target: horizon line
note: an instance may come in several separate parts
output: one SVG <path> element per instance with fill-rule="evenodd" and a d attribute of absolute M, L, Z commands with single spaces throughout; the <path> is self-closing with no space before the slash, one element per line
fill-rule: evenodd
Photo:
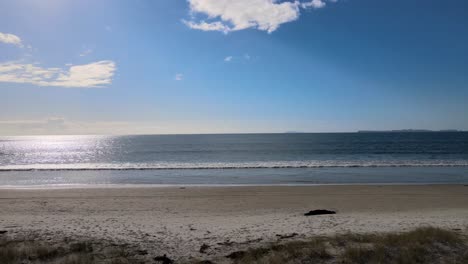
<path fill-rule="evenodd" d="M 177 135 L 237 135 L 274 134 L 355 134 L 362 133 L 360 134 L 369 133 L 461 133 L 468 132 L 468 130 L 448 129 L 435 130 L 419 129 L 396 129 L 392 130 L 367 130 L 345 131 L 336 131 L 314 132 L 291 131 L 279 132 L 237 132 L 215 133 L 150 133 L 131 133 L 113 134 L 109 133 L 95 134 L 32 134 L 10 135 L 0 135 L 0 137 L 21 137 L 44 136 L 154 136 Z"/>

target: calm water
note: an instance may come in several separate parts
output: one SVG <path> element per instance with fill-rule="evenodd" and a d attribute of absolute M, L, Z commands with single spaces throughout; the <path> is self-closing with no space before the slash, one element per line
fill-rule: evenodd
<path fill-rule="evenodd" d="M 88 184 L 273 184 L 380 183 L 468 183 L 468 133 L 364 133 L 282 134 L 182 135 L 120 136 L 52 136 L 30 137 L 0 137 L 0 186 L 33 185 Z"/>

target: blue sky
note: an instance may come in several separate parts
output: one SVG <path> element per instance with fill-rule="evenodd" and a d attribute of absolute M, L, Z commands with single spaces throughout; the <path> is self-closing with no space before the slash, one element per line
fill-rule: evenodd
<path fill-rule="evenodd" d="M 414 128 L 437 129 L 468 129 L 468 2 L 460 0 L 443 1 L 307 0 L 295 1 L 247 0 L 192 0 L 124 1 L 18 0 L 0 1 L 0 134 L 87 134 L 218 133 L 302 131 L 315 132 Z"/>

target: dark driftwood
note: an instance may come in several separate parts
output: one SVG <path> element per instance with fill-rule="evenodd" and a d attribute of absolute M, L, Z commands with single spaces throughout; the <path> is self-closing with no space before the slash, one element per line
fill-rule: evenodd
<path fill-rule="evenodd" d="M 279 239 L 283 239 L 292 238 L 299 235 L 297 234 L 299 233 L 293 233 L 289 234 L 280 235 L 282 234 L 276 234 L 276 235 Z"/>
<path fill-rule="evenodd" d="M 336 214 L 336 212 L 334 211 L 322 209 L 318 209 L 320 210 L 313 210 L 308 212 L 303 215 L 307 216 L 324 215 L 331 214 Z"/>

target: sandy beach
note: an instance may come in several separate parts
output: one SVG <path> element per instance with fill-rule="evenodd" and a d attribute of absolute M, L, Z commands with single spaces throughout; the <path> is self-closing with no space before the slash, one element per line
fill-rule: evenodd
<path fill-rule="evenodd" d="M 344 186 L 261 186 L 239 187 L 193 187 L 85 188 L 61 189 L 0 189 L 0 228 L 12 234 L 32 231 L 40 234 L 46 239 L 52 240 L 65 237 L 103 239 L 117 243 L 133 244 L 148 251 L 152 255 L 168 254 L 176 259 L 202 258 L 208 256 L 212 258 L 220 257 L 232 251 L 283 239 L 296 232 L 295 239 L 349 232 L 374 232 L 403 231 L 428 225 L 467 232 L 468 223 L 468 186 L 462 185 Z M 336 215 L 304 216 L 307 211 L 315 209 L 327 209 L 337 211 Z M 204 253 L 198 252 L 202 244 L 210 246 Z"/>

